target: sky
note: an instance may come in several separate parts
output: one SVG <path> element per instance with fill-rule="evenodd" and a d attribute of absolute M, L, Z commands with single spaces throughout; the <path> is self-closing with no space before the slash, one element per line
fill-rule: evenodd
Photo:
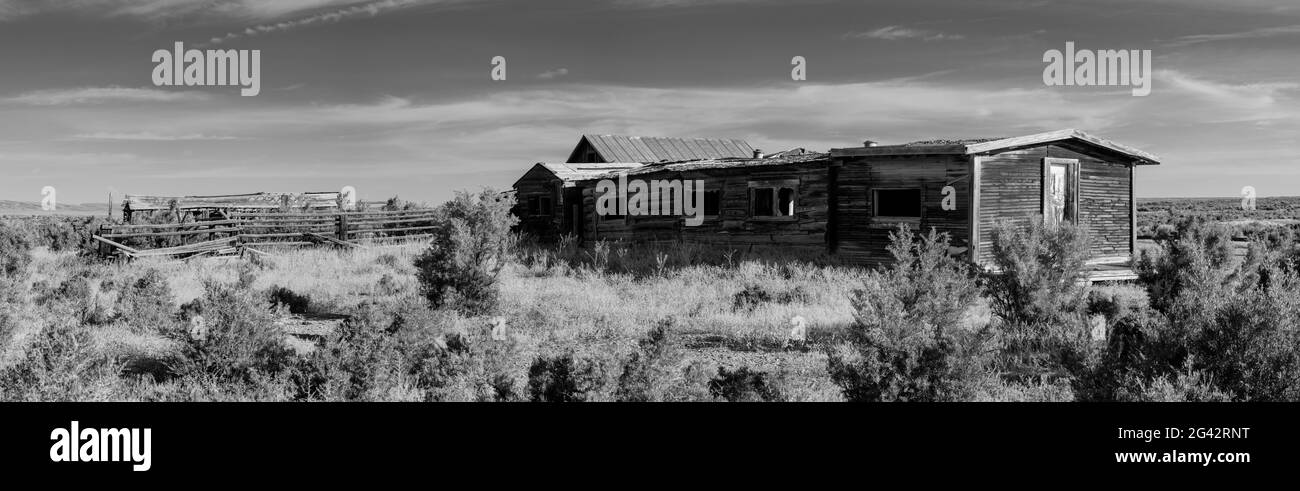
<path fill-rule="evenodd" d="M 192 195 L 336 190 L 353 185 L 363 200 L 406 199 L 439 203 L 460 189 L 507 188 L 535 162 L 562 162 L 583 133 L 744 139 L 768 152 L 800 147 L 821 151 L 859 145 L 867 139 L 887 144 L 944 138 L 1003 137 L 1074 127 L 1158 155 L 1163 165 L 1138 168 L 1138 196 L 1239 196 L 1243 186 L 1254 186 L 1260 196 L 1300 195 L 1300 3 L 1293 0 L 967 0 L 961 1 L 667 0 L 0 0 L 0 200 L 40 201 L 43 186 L 54 186 L 62 203 L 102 202 L 111 194 Z M 154 86 L 152 53 L 178 42 L 195 49 L 260 50 L 260 95 L 243 98 L 236 87 Z M 1150 96 L 1134 97 L 1128 87 L 1046 86 L 1044 53 L 1069 43 L 1080 49 L 1151 50 L 1153 75 Z M 794 56 L 806 59 L 806 80 L 791 80 Z M 495 56 L 506 58 L 506 80 L 491 79 Z"/>

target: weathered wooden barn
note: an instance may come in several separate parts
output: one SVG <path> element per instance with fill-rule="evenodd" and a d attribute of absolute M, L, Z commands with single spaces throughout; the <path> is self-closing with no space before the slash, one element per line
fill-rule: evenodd
<path fill-rule="evenodd" d="M 537 163 L 514 183 L 516 202 L 512 212 L 520 219 L 520 229 L 542 240 L 553 240 L 559 236 L 569 234 L 582 237 L 587 216 L 582 209 L 582 189 L 576 186 L 577 182 L 598 175 L 640 167 L 641 163 Z"/>
<path fill-rule="evenodd" d="M 576 184 L 583 194 L 585 215 L 593 218 L 587 221 L 583 236 L 595 239 L 637 241 L 682 241 L 743 247 L 756 246 L 778 246 L 812 252 L 825 250 L 828 218 L 828 167 L 831 162 L 826 154 L 804 153 L 779 157 L 716 159 L 650 164 L 632 169 L 593 177 Z M 602 216 L 596 211 L 597 195 L 596 184 L 602 179 L 617 179 L 621 176 L 644 181 L 699 181 L 704 187 L 702 211 L 704 220 L 699 226 L 686 226 L 681 216 L 651 215 L 636 216 L 632 215 Z"/>
<path fill-rule="evenodd" d="M 738 157 L 752 157 L 756 151 L 744 140 L 708 138 L 675 138 L 588 134 L 582 136 L 564 163 L 537 163 L 513 185 L 518 200 L 513 212 L 520 218 L 520 229 L 544 240 L 550 240 L 565 234 L 583 236 L 587 221 L 581 206 L 581 190 L 575 186 L 576 182 L 598 175 L 640 167 L 645 163 Z"/>
<path fill-rule="evenodd" d="M 538 165 L 516 184 L 522 202 L 532 195 L 523 191 L 544 177 L 563 183 L 565 206 L 572 218 L 550 221 L 554 236 L 569 233 L 596 240 L 658 241 L 674 240 L 746 247 L 763 246 L 826 251 L 858 264 L 879 264 L 891 259 L 886 250 L 889 233 L 901 222 L 920 230 L 936 229 L 949 234 L 954 252 L 983 267 L 990 261 L 991 227 L 999 220 L 1071 221 L 1088 231 L 1095 264 L 1118 264 L 1128 260 L 1136 246 L 1134 185 L 1137 166 L 1160 164 L 1154 155 L 1076 130 L 1063 130 L 1011 138 L 970 140 L 933 140 L 897 145 L 877 145 L 871 142 L 861 147 L 832 149 L 827 155 L 803 151 L 762 158 L 711 158 L 624 166 L 602 172 L 597 167 L 567 174 L 548 169 L 549 175 L 536 175 Z M 685 226 L 683 217 L 602 215 L 596 211 L 597 182 L 622 177 L 645 180 L 702 180 L 705 187 L 705 222 L 698 227 Z M 1133 275 L 1129 269 L 1119 266 L 1112 272 L 1093 276 L 1114 279 Z M 581 196 L 583 204 L 578 214 L 577 197 Z"/>

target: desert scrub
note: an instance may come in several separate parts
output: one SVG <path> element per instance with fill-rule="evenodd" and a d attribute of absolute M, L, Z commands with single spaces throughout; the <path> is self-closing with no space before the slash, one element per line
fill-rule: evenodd
<path fill-rule="evenodd" d="M 527 340 L 515 335 L 495 340 L 482 322 L 477 328 L 459 329 L 458 325 L 470 322 L 451 312 L 432 311 L 420 302 L 406 301 L 387 311 L 369 303 L 359 306 L 339 330 L 296 366 L 291 377 L 295 387 L 295 398 L 302 400 L 382 401 L 386 400 L 443 401 L 510 401 L 523 399 L 523 369 L 534 354 Z"/>
<path fill-rule="evenodd" d="M 976 369 L 977 335 L 954 330 L 965 310 L 973 305 L 979 294 L 979 287 L 965 264 L 948 255 L 948 238 L 932 230 L 928 235 L 917 237 L 904 225 L 891 234 L 889 250 L 895 260 L 891 266 L 868 277 L 863 287 L 855 292 L 853 299 L 856 321 L 846 341 L 827 347 L 829 373 L 833 381 L 840 386 L 846 399 L 853 401 L 944 401 L 964 398 L 964 382 Z"/>
<path fill-rule="evenodd" d="M 486 188 L 477 194 L 458 192 L 455 198 L 439 207 L 430 247 L 414 261 L 423 294 L 433 308 L 451 307 L 472 315 L 489 313 L 497 307 L 499 294 L 497 282 L 499 273 L 506 263 L 514 247 L 511 229 L 518 221 L 510 212 L 514 201 Z"/>
<path fill-rule="evenodd" d="M 88 327 L 63 317 L 44 325 L 24 349 L 23 357 L 15 363 L 0 370 L 0 400 L 15 401 L 83 401 L 115 399 L 120 392 L 119 365 L 96 349 L 92 333 Z"/>
<path fill-rule="evenodd" d="M 198 310 L 202 312 L 190 317 L 194 325 L 189 332 L 177 335 L 182 345 L 181 357 L 172 368 L 177 375 L 199 380 L 209 379 L 220 383 L 261 383 L 283 372 L 294 363 L 294 354 L 285 341 L 285 334 L 275 322 L 276 316 L 265 292 L 237 284 L 233 285 L 208 281 Z"/>
<path fill-rule="evenodd" d="M 1010 324 L 1027 325 L 1050 323 L 1081 322 L 1085 303 L 1086 288 L 1079 284 L 1084 275 L 1086 262 L 1089 257 L 1088 240 L 1084 230 L 1066 222 L 1058 226 L 1047 226 L 1036 220 L 1031 220 L 1025 225 L 1004 221 L 996 223 L 992 230 L 992 262 L 996 271 L 987 275 L 987 288 L 994 314 Z"/>
<path fill-rule="evenodd" d="M 742 367 L 733 371 L 725 368 L 719 368 L 716 377 L 711 380 L 708 385 L 710 393 L 716 398 L 732 402 L 778 402 L 786 400 L 768 373 L 752 370 L 748 367 Z"/>
<path fill-rule="evenodd" d="M 622 353 L 610 347 L 579 350 L 571 347 L 556 355 L 538 357 L 528 369 L 528 399 L 537 402 L 590 402 L 611 401 L 634 402 L 671 402 L 706 401 L 714 399 L 708 389 L 709 369 L 700 363 L 690 360 L 673 334 L 672 319 L 665 319 L 657 322 L 630 352 Z"/>
<path fill-rule="evenodd" d="M 129 281 L 118 297 L 115 309 L 118 317 L 129 326 L 133 333 L 153 333 L 164 334 L 172 332 L 178 328 L 177 312 L 175 311 L 173 294 L 165 277 L 157 269 L 149 269 Z"/>

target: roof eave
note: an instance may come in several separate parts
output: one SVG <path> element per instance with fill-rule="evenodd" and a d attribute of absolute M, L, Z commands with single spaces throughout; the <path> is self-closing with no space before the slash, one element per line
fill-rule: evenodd
<path fill-rule="evenodd" d="M 1160 165 L 1160 158 L 1153 154 L 1092 135 L 1077 129 L 1066 129 L 980 143 L 965 145 L 965 154 L 970 155 L 984 155 L 1068 140 L 1076 140 L 1129 157 L 1134 165 Z"/>

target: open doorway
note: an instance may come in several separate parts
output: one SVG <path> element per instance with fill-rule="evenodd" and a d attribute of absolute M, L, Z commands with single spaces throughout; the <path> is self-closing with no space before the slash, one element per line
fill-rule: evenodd
<path fill-rule="evenodd" d="M 1043 197 L 1042 206 L 1045 223 L 1050 226 L 1059 225 L 1064 222 L 1077 223 L 1078 195 L 1077 191 L 1078 173 L 1078 160 L 1066 159 L 1046 158 L 1043 165 Z"/>

